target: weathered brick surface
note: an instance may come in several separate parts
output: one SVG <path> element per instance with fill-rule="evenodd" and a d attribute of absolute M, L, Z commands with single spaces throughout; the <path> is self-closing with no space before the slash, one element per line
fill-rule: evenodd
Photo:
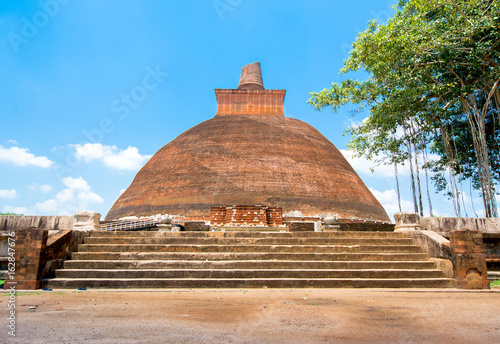
<path fill-rule="evenodd" d="M 292 222 L 286 225 L 291 232 L 302 231 L 314 231 L 314 222 Z"/>
<path fill-rule="evenodd" d="M 264 89 L 261 71 L 260 62 L 256 62 L 243 66 L 242 69 L 238 89 L 260 90 Z"/>
<path fill-rule="evenodd" d="M 137 174 L 129 188 L 119 197 L 106 217 L 107 220 L 129 215 L 139 216 L 160 213 L 181 214 L 187 216 L 197 216 L 208 215 L 212 206 L 221 206 L 233 204 L 268 204 L 282 207 L 284 213 L 299 210 L 306 214 L 334 213 L 343 218 L 353 216 L 389 222 L 386 212 L 336 147 L 315 129 L 302 121 L 281 116 L 233 115 L 229 116 L 217 116 L 190 129 L 159 150 Z"/>
<path fill-rule="evenodd" d="M 490 283 L 487 277 L 487 270 L 482 236 L 480 231 L 472 231 L 466 229 L 462 230 L 457 230 L 449 232 L 451 252 L 451 260 L 454 266 L 455 282 L 457 287 L 465 289 L 489 289 Z"/>
<path fill-rule="evenodd" d="M 388 232 L 394 231 L 395 225 L 390 223 L 385 223 L 365 222 L 361 223 L 357 222 L 339 222 L 338 227 L 339 225 L 339 231 L 390 231 Z"/>
<path fill-rule="evenodd" d="M 283 225 L 283 212 L 281 207 L 267 207 L 266 211 L 267 219 L 268 226 L 273 227 L 277 227 Z"/>
<path fill-rule="evenodd" d="M 182 214 L 187 217 L 208 215 L 211 207 L 235 204 L 271 204 L 281 207 L 285 212 L 298 211 L 308 214 L 334 213 L 345 219 L 352 216 L 390 222 L 385 211 L 336 147 L 315 129 L 302 121 L 284 117 L 283 106 L 286 90 L 264 90 L 259 62 L 243 66 L 239 89 L 216 89 L 217 115 L 185 132 L 157 152 L 137 174 L 129 188 L 119 197 L 105 219 L 110 220 L 129 215 L 137 216 L 158 213 Z M 244 223 L 243 214 L 237 209 L 231 209 L 234 223 Z M 268 222 L 264 217 L 249 221 L 254 224 Z M 213 219 L 217 226 L 222 218 Z M 212 212 L 211 216 L 221 217 Z"/>
<path fill-rule="evenodd" d="M 187 221 L 184 223 L 184 227 L 185 231 L 208 231 L 210 230 L 210 226 L 205 224 L 205 222 L 203 221 Z"/>
<path fill-rule="evenodd" d="M 245 90 L 223 89 L 217 89 L 215 90 L 217 101 L 217 115 L 265 115 L 284 116 L 283 109 L 283 104 L 286 91 L 284 90 Z"/>
<path fill-rule="evenodd" d="M 20 290 L 25 289 L 37 289 L 41 287 L 41 282 L 42 274 L 45 263 L 43 256 L 43 254 L 46 250 L 46 245 L 49 231 L 35 228 L 27 228 L 25 229 L 19 229 L 15 230 L 16 235 L 15 240 L 16 243 L 15 248 L 16 268 L 15 275 L 16 289 Z M 6 283 L 6 287 L 10 287 L 8 280 Z"/>
<path fill-rule="evenodd" d="M 260 205 L 251 206 L 243 205 L 232 205 L 234 206 L 218 207 L 212 207 L 210 213 L 210 221 L 212 226 L 240 226 L 251 227 L 256 226 L 263 227 L 261 226 L 277 227 L 283 224 L 282 210 L 281 207 L 268 207 Z"/>

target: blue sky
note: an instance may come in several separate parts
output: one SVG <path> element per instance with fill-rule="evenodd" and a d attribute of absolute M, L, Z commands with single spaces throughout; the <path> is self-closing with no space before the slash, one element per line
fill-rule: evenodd
<path fill-rule="evenodd" d="M 236 88 L 242 66 L 257 61 L 261 62 L 264 84 L 267 89 L 286 89 L 285 115 L 310 123 L 345 153 L 348 138 L 341 134 L 352 121 L 361 121 L 366 114 L 351 118 L 348 107 L 333 115 L 329 110 L 316 112 L 306 102 L 310 94 L 341 80 L 338 73 L 358 32 L 363 31 L 369 19 L 384 21 L 393 13 L 391 7 L 396 1 L 353 0 L 349 1 L 315 0 L 185 0 L 134 0 L 1 0 L 0 5 L 0 188 L 0 212 L 16 212 L 35 215 L 62 215 L 85 209 L 98 211 L 104 216 L 141 167 L 156 151 L 187 129 L 215 115 L 216 107 L 214 88 Z M 384 206 L 391 217 L 397 208 L 393 167 L 375 168 L 375 174 L 369 171 L 370 163 L 359 159 L 350 159 L 354 168 Z M 441 195 L 434 195 L 434 208 L 438 215 L 453 215 L 453 204 Z M 402 170 L 403 210 L 413 210 L 408 179 Z M 476 212 L 482 208 L 476 194 Z"/>

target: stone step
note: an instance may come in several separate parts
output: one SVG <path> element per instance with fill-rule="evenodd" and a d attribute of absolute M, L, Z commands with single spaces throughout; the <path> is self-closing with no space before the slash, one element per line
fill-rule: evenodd
<path fill-rule="evenodd" d="M 265 245 L 330 245 L 334 244 L 341 245 L 412 245 L 414 241 L 410 238 L 260 238 L 238 237 L 197 237 L 193 238 L 185 237 L 120 237 L 89 237 L 85 238 L 84 244 L 178 244 L 201 245 L 233 245 L 237 244 L 248 245 L 252 244 Z"/>
<path fill-rule="evenodd" d="M 489 282 L 494 282 L 500 280 L 500 271 L 488 271 L 488 279 L 491 281 Z"/>
<path fill-rule="evenodd" d="M 361 231 L 355 232 L 254 232 L 244 231 L 222 232 L 169 232 L 147 231 L 120 231 L 116 232 L 106 231 L 94 231 L 90 233 L 90 237 L 180 237 L 197 238 L 207 237 L 246 238 L 408 238 L 407 234 L 403 232 L 365 232 Z"/>
<path fill-rule="evenodd" d="M 195 253 L 191 252 L 75 252 L 71 254 L 73 260 L 208 260 L 210 261 L 219 260 L 282 260 L 301 261 L 305 260 L 334 261 L 419 261 L 428 260 L 427 253 L 259 253 L 253 252 L 249 253 L 239 252 L 199 252 Z"/>
<path fill-rule="evenodd" d="M 150 245 L 96 245 L 82 244 L 78 246 L 78 252 L 175 252 L 190 252 L 194 253 L 211 252 L 230 252 L 253 253 L 257 252 L 276 253 L 304 253 L 308 252 L 315 253 L 330 253 L 379 252 L 410 253 L 418 253 L 422 251 L 419 245 L 361 245 L 343 246 L 311 245 L 214 245 L 160 245 L 156 244 Z"/>
<path fill-rule="evenodd" d="M 123 232 L 93 232 L 64 265 L 64 269 L 56 270 L 56 278 L 44 281 L 44 285 L 50 288 L 221 288 L 259 288 L 264 287 L 287 288 L 338 288 L 345 287 L 394 288 L 423 287 L 430 288 L 453 287 L 453 280 L 444 278 L 444 274 L 406 233 L 396 232 L 281 232 L 236 231 L 203 232 L 163 232 L 145 231 Z"/>
<path fill-rule="evenodd" d="M 216 269 L 210 270 L 192 269 L 188 270 L 180 269 L 175 270 L 165 269 L 112 269 L 108 270 L 98 269 L 63 269 L 56 271 L 56 278 L 83 278 L 106 279 L 126 278 L 131 279 L 135 278 L 140 279 L 158 279 L 199 278 L 223 279 L 232 278 L 299 278 L 303 279 L 308 278 L 348 278 L 346 279 L 358 278 L 440 278 L 444 277 L 442 271 L 436 269 L 428 270 L 375 269 L 359 270 L 349 269 L 345 270 L 335 269 L 336 270 L 322 269 L 318 270 L 312 269 L 307 270 L 299 269 L 279 269 L 275 270 L 271 269 Z"/>
<path fill-rule="evenodd" d="M 303 261 L 269 260 L 252 261 L 240 260 L 226 260 L 216 261 L 194 260 L 185 261 L 179 260 L 73 260 L 68 260 L 64 262 L 64 268 L 71 269 L 414 269 L 435 269 L 435 263 L 432 261 L 332 261 Z"/>
<path fill-rule="evenodd" d="M 70 288 L 74 289 L 83 287 L 88 288 L 261 288 L 265 287 L 274 288 L 446 288 L 453 287 L 453 279 L 443 278 L 421 278 L 415 279 L 411 278 L 397 279 L 358 279 L 354 278 L 350 279 L 320 278 L 309 279 L 293 278 L 288 279 L 278 278 L 224 279 L 207 279 L 203 278 L 187 279 L 106 279 L 86 278 L 70 279 L 55 278 L 48 280 L 43 280 L 43 286 L 49 288 Z"/>

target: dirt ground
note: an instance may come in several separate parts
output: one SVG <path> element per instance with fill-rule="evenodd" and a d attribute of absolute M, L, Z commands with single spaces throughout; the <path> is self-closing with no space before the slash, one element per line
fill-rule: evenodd
<path fill-rule="evenodd" d="M 0 294 L 0 307 L 2 309 L 0 343 L 190 343 L 423 343 L 500 343 L 500 288 L 489 291 L 428 290 L 336 289 L 210 289 L 177 289 L 145 291 L 115 290 L 59 291 L 18 294 L 16 298 L 16 338 L 8 335 L 6 307 L 9 297 L 6 293 Z"/>

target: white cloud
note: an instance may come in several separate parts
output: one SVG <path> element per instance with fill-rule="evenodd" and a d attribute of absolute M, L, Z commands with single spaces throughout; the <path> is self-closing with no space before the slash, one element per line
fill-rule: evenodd
<path fill-rule="evenodd" d="M 361 173 L 367 175 L 377 177 L 388 178 L 394 178 L 394 165 L 384 165 L 382 164 L 378 166 L 372 161 L 367 160 L 366 158 L 360 157 L 354 157 L 354 153 L 350 150 L 345 150 L 339 150 L 344 156 L 357 173 Z M 404 176 L 408 175 L 408 167 L 399 165 L 398 168 L 398 176 Z"/>
<path fill-rule="evenodd" d="M 25 148 L 14 147 L 6 148 L 0 145 L 0 162 L 4 162 L 11 163 L 17 166 L 35 166 L 45 168 L 50 168 L 53 163 L 47 157 L 43 156 L 36 156 L 30 152 L 29 154 L 29 149 Z"/>
<path fill-rule="evenodd" d="M 62 180 L 64 185 L 66 185 L 69 189 L 73 190 L 90 191 L 90 187 L 86 181 L 81 177 L 78 178 L 66 177 Z"/>
<path fill-rule="evenodd" d="M 17 191 L 15 189 L 7 190 L 3 189 L 5 190 L 0 189 L 0 198 L 4 198 L 9 199 L 18 197 L 17 196 Z"/>
<path fill-rule="evenodd" d="M 45 184 L 41 185 L 37 184 L 38 183 L 34 183 L 28 186 L 28 187 L 33 190 L 39 190 L 43 193 L 45 194 L 51 191 L 53 186 Z"/>
<path fill-rule="evenodd" d="M 47 193 L 51 191 L 52 190 L 52 186 L 51 185 L 43 184 L 44 185 L 40 185 L 40 189 L 43 193 Z"/>
<path fill-rule="evenodd" d="M 93 160 L 101 160 L 107 156 L 115 154 L 113 152 L 119 149 L 115 146 L 109 146 L 103 145 L 99 143 L 86 143 L 82 145 L 78 144 L 72 145 L 68 145 L 75 149 L 77 156 L 84 159 L 87 163 Z"/>
<path fill-rule="evenodd" d="M 124 188 L 120 190 L 120 195 L 127 190 Z"/>
<path fill-rule="evenodd" d="M 63 184 L 67 187 L 57 193 L 54 199 L 50 199 L 43 202 L 36 203 L 34 210 L 43 214 L 58 215 L 69 215 L 74 214 L 75 211 L 88 209 L 88 207 L 94 204 L 100 204 L 105 201 L 97 194 L 91 191 L 91 187 L 88 185 L 87 181 L 82 178 L 65 177 L 63 180 Z"/>
<path fill-rule="evenodd" d="M 398 202 L 397 196 L 397 192 L 393 189 L 383 191 L 379 191 L 372 188 L 369 189 L 375 197 L 382 205 L 390 217 L 396 213 L 400 212 Z M 414 206 L 412 202 L 401 199 L 401 211 L 414 211 Z"/>
<path fill-rule="evenodd" d="M 28 209 L 25 207 L 18 207 L 8 206 L 4 206 L 3 211 L 5 213 L 11 213 L 22 214 L 26 214 L 28 213 Z"/>
<path fill-rule="evenodd" d="M 76 156 L 83 159 L 86 163 L 95 160 L 99 160 L 103 162 L 105 166 L 119 170 L 135 171 L 141 168 L 144 163 L 151 158 L 151 155 L 141 155 L 137 147 L 130 146 L 124 150 L 120 150 L 115 146 L 108 146 L 97 143 L 86 143 L 82 145 L 80 144 L 68 145 L 76 150 Z"/>
<path fill-rule="evenodd" d="M 56 203 L 56 200 L 51 199 L 40 203 L 36 203 L 35 207 L 34 208 L 39 211 L 40 211 L 44 214 L 53 215 L 69 215 L 68 211 L 63 210 L 59 211 L 59 205 L 57 201 Z M 62 211 L 66 211 L 63 214 Z"/>
<path fill-rule="evenodd" d="M 6 142 L 12 144 L 16 145 L 19 143 L 17 141 L 13 139 L 10 139 Z"/>
<path fill-rule="evenodd" d="M 357 173 L 361 173 L 367 175 L 375 177 L 388 178 L 386 177 L 394 178 L 394 165 L 386 165 L 382 164 L 377 166 L 374 162 L 367 159 L 363 157 L 354 157 L 354 152 L 348 149 L 340 150 L 340 151 Z M 408 165 L 404 165 L 398 164 L 398 177 L 409 177 L 410 173 Z M 440 159 L 439 155 L 433 154 L 427 154 L 427 161 L 436 161 Z M 424 165 L 423 159 L 421 153 L 418 156 L 419 165 L 422 166 Z M 388 156 L 380 155 L 377 159 L 384 160 Z M 420 171 L 422 174 L 422 169 Z"/>

